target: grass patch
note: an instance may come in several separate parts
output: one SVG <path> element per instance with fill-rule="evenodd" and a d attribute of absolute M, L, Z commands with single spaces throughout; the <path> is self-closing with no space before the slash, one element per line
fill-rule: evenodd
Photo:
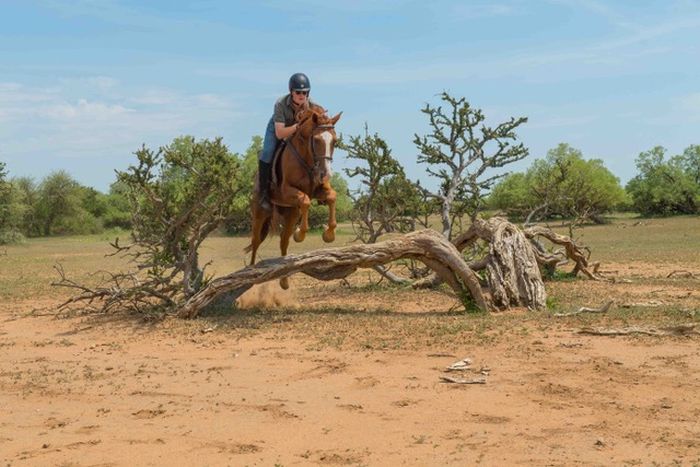
<path fill-rule="evenodd" d="M 700 320 L 700 234 L 700 217 L 686 217 L 641 220 L 625 216 L 605 225 L 587 227 L 577 231 L 583 243 L 592 249 L 591 261 L 602 261 L 602 269 L 617 269 L 617 277 L 632 279 L 632 283 L 605 283 L 573 278 L 569 273 L 559 271 L 552 281 L 546 282 L 548 312 L 534 312 L 488 314 L 463 311 L 476 309 L 470 296 L 466 294 L 456 299 L 449 290 L 419 291 L 382 281 L 374 271 L 361 270 L 347 278 L 348 282 L 321 282 L 302 276 L 292 278 L 294 306 L 237 310 L 224 306 L 210 310 L 196 323 L 182 324 L 182 330 L 210 326 L 235 336 L 268 333 L 279 339 L 300 338 L 307 340 L 311 347 L 321 349 L 325 347 L 385 350 L 398 349 L 437 348 L 449 349 L 466 343 L 492 343 L 507 339 L 509 332 L 527 333 L 535 329 L 598 325 L 659 325 Z M 50 286 L 58 277 L 52 266 L 60 262 L 71 279 L 89 284 L 100 281 L 93 271 L 122 269 L 130 267 L 123 259 L 105 256 L 113 251 L 108 243 L 116 236 L 125 237 L 125 232 L 112 231 L 106 234 L 66 237 L 28 239 L 25 244 L 2 247 L 6 254 L 0 261 L 0 302 L 25 304 L 28 310 L 38 303 L 58 303 L 71 292 Z M 201 263 L 212 262 L 206 272 L 218 276 L 241 268 L 247 263 L 243 250 L 249 238 L 216 236 L 206 240 L 201 249 Z M 354 238 L 350 228 L 339 229 L 336 242 L 326 245 L 317 233 L 310 234 L 302 244 L 291 244 L 290 254 L 326 247 L 348 245 Z M 581 315 L 565 318 L 553 318 L 552 313 L 576 311 L 581 306 L 597 307 L 611 299 L 617 304 L 605 315 Z M 278 237 L 264 242 L 260 251 L 262 258 L 278 256 Z M 674 268 L 694 272 L 695 277 L 664 277 Z M 657 301 L 656 306 L 638 306 L 634 303 Z M 136 321 L 144 317 L 124 317 Z M 156 319 L 155 328 L 162 325 Z"/>

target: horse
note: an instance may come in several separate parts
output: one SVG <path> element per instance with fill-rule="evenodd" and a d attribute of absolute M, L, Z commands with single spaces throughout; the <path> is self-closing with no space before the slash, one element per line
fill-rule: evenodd
<path fill-rule="evenodd" d="M 244 252 L 252 252 L 250 265 L 255 264 L 257 250 L 268 234 L 279 223 L 283 224 L 280 234 L 280 248 L 281 256 L 286 256 L 291 235 L 297 243 L 303 241 L 309 228 L 308 215 L 311 200 L 315 199 L 329 207 L 328 224 L 322 235 L 324 242 L 329 243 L 335 240 L 336 216 L 335 210 L 336 192 L 330 185 L 331 168 L 334 146 L 337 140 L 335 125 L 340 118 L 342 112 L 330 118 L 323 109 L 314 105 L 297 113 L 298 130 L 287 141 L 281 153 L 275 159 L 273 170 L 277 183 L 272 183 L 271 192 L 272 212 L 266 211 L 260 207 L 257 180 L 252 201 L 252 234 L 251 243 Z M 288 277 L 280 279 L 280 286 L 284 289 L 289 288 Z"/>

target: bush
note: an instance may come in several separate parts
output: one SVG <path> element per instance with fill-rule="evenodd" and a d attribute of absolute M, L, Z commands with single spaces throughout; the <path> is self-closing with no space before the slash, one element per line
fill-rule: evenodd
<path fill-rule="evenodd" d="M 26 242 L 26 237 L 20 232 L 16 230 L 6 230 L 4 231 L 0 231 L 0 245 L 19 244 Z"/>
<path fill-rule="evenodd" d="M 700 181 L 698 176 L 700 163 L 700 146 L 691 146 L 685 150 L 684 154 L 665 160 L 666 149 L 658 146 L 648 151 L 641 153 L 635 162 L 640 173 L 629 181 L 626 188 L 631 197 L 634 209 L 645 215 L 655 215 L 694 214 L 699 212 L 700 206 Z"/>
<path fill-rule="evenodd" d="M 509 175 L 494 188 L 489 199 L 490 208 L 505 210 L 510 217 L 523 219 L 535 210 L 538 218 L 576 218 L 602 222 L 602 215 L 624 205 L 626 201 L 626 195 L 617 178 L 609 171 L 599 159 L 584 159 L 582 152 L 563 143 L 549 151 L 546 158 L 536 160 L 525 173 L 517 173 Z"/>

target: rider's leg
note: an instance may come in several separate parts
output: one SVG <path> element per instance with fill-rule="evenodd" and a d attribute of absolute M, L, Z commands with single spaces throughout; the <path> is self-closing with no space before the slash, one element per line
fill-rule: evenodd
<path fill-rule="evenodd" d="M 276 137 L 274 127 L 273 119 L 271 118 L 268 123 L 266 130 L 263 144 L 263 148 L 260 154 L 259 163 L 259 203 L 261 208 L 266 211 L 270 211 L 272 208 L 270 202 L 270 196 L 269 192 L 272 166 L 272 160 L 279 141 Z"/>

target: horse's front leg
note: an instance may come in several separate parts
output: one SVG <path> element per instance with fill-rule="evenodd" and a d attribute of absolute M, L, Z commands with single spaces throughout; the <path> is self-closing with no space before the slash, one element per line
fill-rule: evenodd
<path fill-rule="evenodd" d="M 302 191 L 288 185 L 284 185 L 281 191 L 281 195 L 280 199 L 282 203 L 296 207 L 299 211 L 301 219 L 300 227 L 294 233 L 294 239 L 297 243 L 303 241 L 309 228 L 308 217 L 308 212 L 310 205 L 310 198 Z"/>
<path fill-rule="evenodd" d="M 299 206 L 300 214 L 300 225 L 298 229 L 294 232 L 294 238 L 295 242 L 302 242 L 305 238 L 307 231 L 308 233 L 309 227 L 308 214 L 310 205 L 310 201 L 309 197 L 304 194 L 305 199 L 303 203 Z"/>
<path fill-rule="evenodd" d="M 335 229 L 337 225 L 336 218 L 336 192 L 329 184 L 326 188 L 324 185 L 324 191 L 319 199 L 327 204 L 329 209 L 329 219 L 328 224 L 322 235 L 324 242 L 329 243 L 335 241 Z"/>

